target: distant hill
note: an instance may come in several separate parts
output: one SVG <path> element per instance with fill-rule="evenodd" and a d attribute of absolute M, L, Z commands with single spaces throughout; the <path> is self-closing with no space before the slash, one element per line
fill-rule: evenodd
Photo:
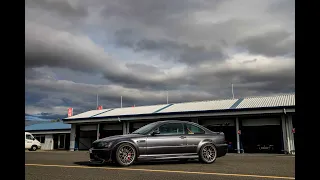
<path fill-rule="evenodd" d="M 59 115 L 47 113 L 33 114 L 34 115 L 28 114 L 25 113 L 25 120 L 43 121 L 49 121 L 58 119 L 62 119 L 66 117 L 65 115 Z"/>
<path fill-rule="evenodd" d="M 50 123 L 50 121 L 44 121 L 30 120 L 25 120 L 25 126 L 34 125 L 32 124 L 46 123 Z"/>

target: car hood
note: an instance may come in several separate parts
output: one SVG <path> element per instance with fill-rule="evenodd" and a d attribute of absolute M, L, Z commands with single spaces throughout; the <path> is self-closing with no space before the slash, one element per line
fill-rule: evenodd
<path fill-rule="evenodd" d="M 124 134 L 126 135 L 122 135 L 110 136 L 105 138 L 99 139 L 95 141 L 94 142 L 94 143 L 104 141 L 112 141 L 122 139 L 132 138 L 137 137 L 141 137 L 145 135 L 135 134 Z"/>

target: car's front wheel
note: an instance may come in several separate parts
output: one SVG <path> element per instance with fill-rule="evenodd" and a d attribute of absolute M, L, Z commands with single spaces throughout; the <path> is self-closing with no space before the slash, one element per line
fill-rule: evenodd
<path fill-rule="evenodd" d="M 134 161 L 136 157 L 136 151 L 135 149 L 132 145 L 128 143 L 124 143 L 119 146 L 118 147 L 116 151 L 116 155 L 115 159 L 117 164 L 121 166 L 130 166 Z"/>
<path fill-rule="evenodd" d="M 216 160 L 217 156 L 217 152 L 216 147 L 212 144 L 206 144 L 202 146 L 199 152 L 199 158 L 201 162 L 209 164 L 209 163 L 213 163 Z"/>
<path fill-rule="evenodd" d="M 36 151 L 37 150 L 37 146 L 35 145 L 34 145 L 28 150 L 31 151 Z"/>

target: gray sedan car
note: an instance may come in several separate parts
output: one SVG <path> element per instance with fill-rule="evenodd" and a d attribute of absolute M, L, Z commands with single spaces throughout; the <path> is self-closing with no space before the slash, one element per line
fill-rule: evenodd
<path fill-rule="evenodd" d="M 202 162 L 207 163 L 213 163 L 216 159 L 216 158 L 224 156 L 227 152 L 227 145 L 225 142 L 225 136 L 223 132 L 213 132 L 198 124 L 185 121 L 169 120 L 167 121 L 160 121 L 148 124 L 138 129 L 130 134 L 108 137 L 94 141 L 89 151 L 90 153 L 90 161 L 102 163 L 111 161 L 116 163 L 121 166 L 128 166 L 137 161 L 167 160 L 174 159 L 185 161 L 189 159 L 198 159 Z"/>

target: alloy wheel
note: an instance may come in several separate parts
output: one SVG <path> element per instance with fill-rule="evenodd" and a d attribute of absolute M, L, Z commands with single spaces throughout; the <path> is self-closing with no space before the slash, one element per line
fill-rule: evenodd
<path fill-rule="evenodd" d="M 124 145 L 126 146 L 122 146 L 119 150 L 118 156 L 120 161 L 121 161 L 121 163 L 125 165 L 130 165 L 135 159 L 135 155 L 136 157 L 135 151 L 133 147 L 129 145 Z"/>
<path fill-rule="evenodd" d="M 211 162 L 215 161 L 216 157 L 216 150 L 213 146 L 209 145 L 205 146 L 202 150 L 202 156 L 205 161 L 210 162 Z"/>

